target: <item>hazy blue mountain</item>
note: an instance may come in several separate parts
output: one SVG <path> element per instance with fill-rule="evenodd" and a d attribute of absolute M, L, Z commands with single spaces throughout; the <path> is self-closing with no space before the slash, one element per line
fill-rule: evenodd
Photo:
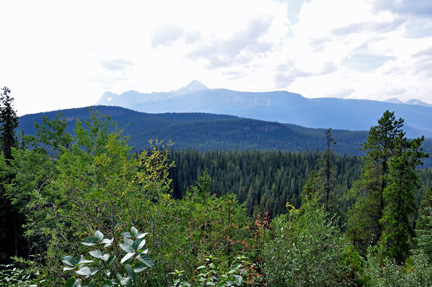
<path fill-rule="evenodd" d="M 385 100 L 385 102 L 397 104 L 402 104 L 404 103 L 400 100 L 396 98 L 392 98 Z"/>
<path fill-rule="evenodd" d="M 200 82 L 196 80 L 194 80 L 186 86 L 179 89 L 179 90 L 167 92 L 154 92 L 149 94 L 141 93 L 133 90 L 123 93 L 119 95 L 111 92 L 105 92 L 103 96 L 99 100 L 95 105 L 102 105 L 119 106 L 127 108 L 135 109 L 136 105 L 147 103 L 154 103 L 159 101 L 166 100 L 192 93 L 209 89 L 206 86 Z"/>
<path fill-rule="evenodd" d="M 408 100 L 408 101 L 404 103 L 414 105 L 419 105 L 423 106 L 432 107 L 432 105 L 429 104 L 422 101 L 418 99 L 410 99 L 412 100 Z"/>
<path fill-rule="evenodd" d="M 107 92 L 96 104 L 120 106 L 142 112 L 153 113 L 184 113 L 199 112 L 232 115 L 247 118 L 293 124 L 313 128 L 327 128 L 352 130 L 356 131 L 367 130 L 372 126 L 376 125 L 378 120 L 386 110 L 395 111 L 396 117 L 405 119 L 405 128 L 408 137 L 417 137 L 423 135 L 432 138 L 432 106 L 415 99 L 407 103 L 401 103 L 396 101 L 386 102 L 367 100 L 362 100 L 331 98 L 323 98 L 309 99 L 297 94 L 284 91 L 262 92 L 243 92 L 224 89 L 209 89 L 199 82 L 194 81 L 180 90 L 162 93 L 141 94 L 135 91 L 130 91 L 119 95 Z"/>
<path fill-rule="evenodd" d="M 387 99 L 385 102 L 397 104 L 402 104 L 417 105 L 429 107 L 432 107 L 432 105 L 424 102 L 418 99 L 411 99 L 405 102 L 405 103 L 400 100 L 396 98 L 389 98 L 391 99 Z"/>

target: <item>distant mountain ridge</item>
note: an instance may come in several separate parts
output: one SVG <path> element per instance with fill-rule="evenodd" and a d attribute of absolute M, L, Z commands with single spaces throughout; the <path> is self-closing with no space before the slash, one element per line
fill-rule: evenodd
<path fill-rule="evenodd" d="M 387 99 L 385 102 L 397 104 L 402 104 L 417 105 L 429 107 L 432 107 L 432 105 L 424 102 L 418 99 L 411 99 L 405 102 L 403 102 L 400 100 L 396 98 L 389 98 L 391 99 Z"/>
<path fill-rule="evenodd" d="M 424 135 L 432 139 L 432 106 L 417 100 L 413 100 L 406 103 L 393 101 L 389 102 L 333 98 L 319 98 L 309 99 L 298 94 L 285 91 L 259 92 L 244 92 L 225 89 L 210 89 L 200 82 L 194 81 L 188 85 L 176 91 L 164 92 L 142 93 L 131 91 L 120 94 L 106 92 L 96 104 L 103 105 L 119 106 L 147 113 L 193 113 L 197 112 L 232 115 L 247 118 L 291 124 L 314 128 L 324 128 L 343 129 L 357 131 L 366 131 L 372 126 L 376 125 L 378 120 L 386 110 L 394 111 L 397 118 L 403 118 L 405 122 L 405 129 L 407 136 L 412 138 Z"/>

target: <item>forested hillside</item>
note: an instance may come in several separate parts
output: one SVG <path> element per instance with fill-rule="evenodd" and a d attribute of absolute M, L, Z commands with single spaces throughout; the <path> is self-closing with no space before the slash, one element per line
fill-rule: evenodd
<path fill-rule="evenodd" d="M 318 172 L 322 165 L 322 154 L 317 152 L 246 151 L 211 151 L 203 152 L 193 149 L 179 151 L 171 150 L 169 157 L 176 164 L 170 171 L 170 178 L 172 179 L 173 195 L 176 199 L 184 196 L 188 189 L 192 187 L 200 175 L 206 171 L 211 178 L 210 190 L 217 196 L 229 194 L 235 194 L 240 203 L 244 203 L 248 215 L 254 217 L 267 211 L 272 218 L 286 212 L 286 203 L 290 202 L 294 207 L 299 208 L 302 202 L 301 197 L 302 190 L 308 179 L 309 174 L 313 171 Z M 364 163 L 359 157 L 346 155 L 342 156 L 334 155 L 334 175 L 337 186 L 333 192 L 339 204 L 340 216 L 344 217 L 352 202 L 347 192 L 361 175 Z M 418 206 L 428 187 L 432 186 L 432 168 L 417 170 L 421 180 L 419 188 L 415 194 L 415 199 Z"/>
<path fill-rule="evenodd" d="M 297 208 L 301 206 L 301 192 L 311 171 L 318 171 L 321 165 L 320 160 L 320 154 L 316 152 L 241 151 L 228 152 L 224 151 L 210 151 L 203 153 L 196 150 L 189 150 L 185 151 L 172 151 L 169 158 L 177 164 L 170 172 L 173 183 L 173 195 L 177 198 L 184 196 L 188 188 L 193 186 L 198 176 L 207 171 L 212 180 L 210 190 L 217 196 L 234 193 L 240 203 L 244 203 L 248 215 L 253 217 L 268 211 L 270 216 L 276 216 L 286 211 L 286 203 L 289 202 Z M 346 156 L 335 157 L 335 165 L 336 179 L 339 184 L 337 194 L 342 206 L 346 200 L 345 195 L 355 180 L 359 178 L 362 168 L 362 162 L 355 156 Z"/>
<path fill-rule="evenodd" d="M 396 118 L 394 112 L 386 111 L 375 126 L 370 129 L 362 146 L 362 158 L 352 155 L 338 155 L 334 152 L 339 144 L 338 133 L 331 129 L 319 130 L 323 141 L 321 151 L 239 150 L 177 150 L 153 140 L 153 146 L 143 151 L 132 150 L 128 139 L 109 117 L 94 111 L 82 121 L 65 113 L 63 117 L 43 117 L 35 126 L 35 132 L 21 134 L 19 142 L 14 132 L 17 126 L 17 118 L 5 89 L 2 98 L 0 175 L 1 179 L 0 248 L 0 283 L 7 286 L 313 286 L 431 286 L 432 278 L 432 170 L 418 168 L 427 155 L 422 148 L 423 138 L 407 139 L 403 131 L 404 120 Z M 192 120 L 196 115 L 184 115 L 183 123 L 201 124 Z M 294 136 L 302 128 L 294 128 L 289 130 Z M 219 117 L 212 115 L 204 115 L 213 121 Z M 69 133 L 72 122 L 75 130 Z M 154 123 L 162 120 L 156 116 Z M 258 122 L 257 126 L 270 124 Z"/>
<path fill-rule="evenodd" d="M 106 107 L 102 106 L 91 108 L 114 119 L 120 129 L 124 129 L 124 134 L 130 137 L 130 143 L 137 151 L 149 148 L 148 141 L 154 139 L 162 140 L 167 143 L 171 141 L 176 149 L 187 149 L 192 147 L 201 151 L 220 149 L 218 150 L 251 150 L 256 149 L 267 150 L 304 151 L 324 149 L 324 129 L 309 129 L 291 125 L 240 118 L 232 116 L 197 113 L 190 113 L 178 114 L 174 113 L 160 114 L 150 114 L 137 112 L 118 107 Z M 366 139 L 367 132 L 333 131 L 338 138 L 340 144 L 336 148 L 339 153 L 359 154 L 358 146 Z M 59 112 L 68 123 L 68 131 L 73 132 L 74 122 L 77 119 L 83 120 L 89 118 L 89 108 L 81 108 L 44 113 L 48 118 L 54 119 Z M 30 136 L 35 133 L 34 123 L 42 123 L 42 114 L 21 116 L 19 130 Z"/>
<path fill-rule="evenodd" d="M 194 148 L 200 151 L 219 150 L 264 150 L 287 151 L 325 151 L 325 129 L 312 129 L 293 125 L 247 119 L 224 115 L 219 115 L 200 113 L 182 113 L 150 114 L 137 112 L 119 107 L 100 106 L 91 108 L 111 117 L 130 139 L 129 143 L 137 152 L 149 148 L 149 140 L 157 139 L 166 143 L 171 141 L 175 150 Z M 59 112 L 68 124 L 67 130 L 72 133 L 77 119 L 84 120 L 89 118 L 89 108 L 79 108 L 24 116 L 19 119 L 19 125 L 17 132 L 32 136 L 35 132 L 34 123 L 42 124 L 42 114 L 50 119 L 54 119 Z M 360 147 L 367 137 L 367 132 L 356 132 L 332 129 L 332 132 L 338 144 L 333 147 L 335 152 L 341 155 L 347 154 L 358 155 L 362 154 Z M 426 151 L 432 151 L 432 139 L 425 140 L 424 147 Z M 432 160 L 426 158 L 425 162 L 426 166 L 432 166 Z"/>

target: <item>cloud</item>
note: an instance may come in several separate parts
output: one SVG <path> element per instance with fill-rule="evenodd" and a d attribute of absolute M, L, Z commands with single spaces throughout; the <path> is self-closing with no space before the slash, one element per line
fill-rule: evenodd
<path fill-rule="evenodd" d="M 430 18 L 413 18 L 406 22 L 405 26 L 404 27 L 405 31 L 404 35 L 408 38 L 418 38 L 431 37 L 432 35 L 432 19 Z"/>
<path fill-rule="evenodd" d="M 107 60 L 102 62 L 101 65 L 105 68 L 112 71 L 118 71 L 130 68 L 131 67 L 135 64 L 131 61 L 123 59 L 113 59 L 111 60 Z"/>
<path fill-rule="evenodd" d="M 324 64 L 322 69 L 319 73 L 319 75 L 324 75 L 332 73 L 338 70 L 337 64 L 330 62 Z"/>
<path fill-rule="evenodd" d="M 413 55 L 414 58 L 424 58 L 424 57 L 428 58 L 432 57 L 432 47 L 431 47 L 424 49 L 414 54 Z"/>
<path fill-rule="evenodd" d="M 176 26 L 167 24 L 162 25 L 158 26 L 151 40 L 151 45 L 154 49 L 161 45 L 162 46 L 171 46 L 184 35 L 184 34 L 183 30 Z"/>
<path fill-rule="evenodd" d="M 429 79 L 432 78 L 432 46 L 428 48 L 420 51 L 412 56 L 413 61 L 415 64 L 414 74 L 420 77 L 421 76 Z"/>
<path fill-rule="evenodd" d="M 355 91 L 355 89 L 351 88 L 343 88 L 340 90 L 338 90 L 333 93 L 332 93 L 328 95 L 329 97 L 340 98 L 349 98 L 351 94 L 353 94 Z"/>
<path fill-rule="evenodd" d="M 197 30 L 195 31 L 191 31 L 184 34 L 184 38 L 186 43 L 188 44 L 192 44 L 195 43 L 201 39 L 201 32 Z"/>
<path fill-rule="evenodd" d="M 432 15 L 432 2 L 429 0 L 401 0 L 397 1 L 393 0 L 377 0 L 373 2 L 374 8 L 378 10 L 385 10 L 393 12 L 392 13 L 402 14 L 421 15 L 419 16 L 426 15 Z"/>
<path fill-rule="evenodd" d="M 281 0 L 281 2 L 286 2 L 288 6 L 287 9 L 287 16 L 291 23 L 297 23 L 299 20 L 298 16 L 302 6 L 305 2 L 309 2 L 312 0 Z"/>
<path fill-rule="evenodd" d="M 310 97 L 339 96 L 362 98 L 388 98 L 396 89 L 401 100 L 417 98 L 430 102 L 430 89 L 432 78 L 432 0 L 423 0 L 225 0 L 213 1 L 207 0 L 125 1 L 90 1 L 78 0 L 65 5 L 49 0 L 50 8 L 30 0 L 18 1 L 0 1 L 5 14 L 0 19 L 0 27 L 10 27 L 2 31 L 9 44 L 2 46 L 0 77 L 16 94 L 29 95 L 35 90 L 43 90 L 49 79 L 55 79 L 50 87 L 51 98 L 39 102 L 56 104 L 55 108 L 66 107 L 69 102 L 78 101 L 76 94 L 82 94 L 81 103 L 92 104 L 107 88 L 118 93 L 132 89 L 147 92 L 177 89 L 197 77 L 212 87 L 256 91 L 267 91 L 278 87 Z M 39 104 L 30 100 L 17 98 L 17 109 L 30 111 Z M 65 99 L 58 98 L 59 90 Z M 66 86 L 75 88 L 64 91 Z M 86 89 L 86 95 L 79 92 Z M 47 108 L 45 103 L 40 109 Z"/>
<path fill-rule="evenodd" d="M 379 0 L 373 2 L 373 8 L 376 13 L 383 12 L 383 11 L 390 12 L 396 20 L 397 18 L 399 23 L 403 23 L 404 36 L 411 38 L 420 38 L 432 36 L 432 1 L 428 0 L 401 0 L 397 1 L 391 0 Z"/>
<path fill-rule="evenodd" d="M 277 87 L 286 87 L 297 79 L 300 78 L 304 78 L 320 76 L 326 75 L 337 71 L 338 67 L 333 63 L 327 62 L 322 65 L 321 69 L 316 72 L 309 72 L 302 70 L 297 67 L 293 61 L 289 61 L 285 64 L 281 64 L 277 66 L 275 75 L 273 79 Z"/>
<path fill-rule="evenodd" d="M 400 17 L 395 18 L 390 20 L 383 19 L 380 21 L 372 21 L 370 22 L 366 21 L 357 23 L 353 23 L 346 26 L 336 28 L 331 31 L 332 34 L 340 36 L 345 36 L 351 34 L 355 34 L 367 32 L 378 33 L 384 33 L 393 31 L 400 27 L 404 24 L 406 20 Z"/>
<path fill-rule="evenodd" d="M 223 73 L 224 76 L 231 80 L 239 79 L 243 78 L 247 76 L 247 73 L 243 71 L 228 71 Z"/>
<path fill-rule="evenodd" d="M 244 64 L 256 57 L 264 54 L 273 48 L 273 44 L 267 41 L 261 40 L 261 37 L 267 33 L 271 25 L 271 19 L 267 17 L 260 17 L 250 21 L 246 29 L 234 34 L 226 40 L 214 39 L 209 43 L 202 43 L 195 49 L 187 54 L 185 58 L 192 59 L 203 59 L 208 62 L 207 68 L 211 69 L 239 64 Z"/>
<path fill-rule="evenodd" d="M 343 59 L 342 65 L 354 70 L 361 72 L 371 72 L 375 70 L 383 65 L 389 61 L 396 60 L 396 57 L 377 55 L 372 54 L 368 53 L 357 53 Z"/>
<path fill-rule="evenodd" d="M 278 87 L 287 87 L 287 86 L 295 81 L 299 73 L 298 69 L 295 66 L 291 61 L 290 63 L 278 65 L 276 68 L 276 72 L 274 76 L 274 82 L 277 88 Z"/>

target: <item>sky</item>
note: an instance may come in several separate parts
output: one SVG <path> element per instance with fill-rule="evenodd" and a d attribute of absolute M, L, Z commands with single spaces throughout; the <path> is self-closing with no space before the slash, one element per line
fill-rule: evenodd
<path fill-rule="evenodd" d="M 417 98 L 432 105 L 432 1 L 428 0 L 183 0 L 160 0 L 156 1 L 138 0 L 76 0 L 72 1 L 54 0 L 1 0 L 0 5 L 0 87 L 9 86 L 18 115 L 93 105 L 107 91 L 118 93 L 134 90 L 145 93 L 176 90 L 197 79 L 208 87 L 257 92 L 283 90 L 300 94 L 307 98 L 328 97 L 381 100 L 397 98 L 403 101 Z"/>

